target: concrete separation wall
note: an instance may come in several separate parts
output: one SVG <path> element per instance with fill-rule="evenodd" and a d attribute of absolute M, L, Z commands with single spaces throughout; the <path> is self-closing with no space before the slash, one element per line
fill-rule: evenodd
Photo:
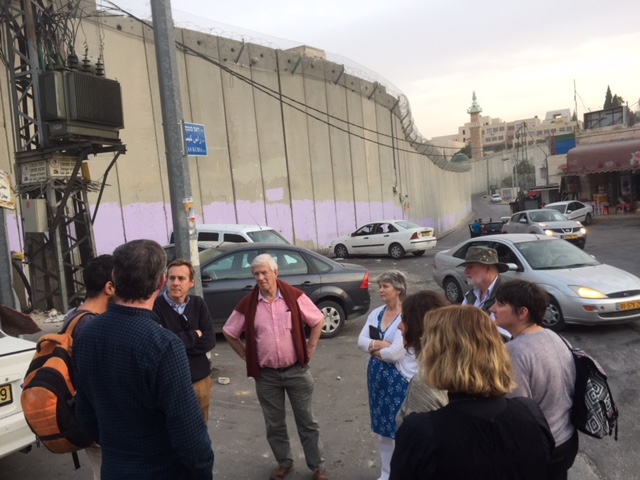
<path fill-rule="evenodd" d="M 480 161 L 463 166 L 447 162 L 454 153 L 419 143 L 407 110 L 380 85 L 344 73 L 344 66 L 308 55 L 304 48 L 284 51 L 178 28 L 175 39 L 186 46 L 178 51 L 184 120 L 205 125 L 208 145 L 208 157 L 188 157 L 197 223 L 254 223 L 270 225 L 298 245 L 322 250 L 336 237 L 351 232 L 364 223 L 385 218 L 403 218 L 445 233 L 465 220 L 471 212 L 470 195 L 486 189 L 486 164 L 479 170 Z M 110 173 L 94 227 L 98 253 L 110 252 L 120 243 L 137 238 L 150 238 L 165 244 L 172 229 L 168 183 L 152 29 L 138 21 L 124 17 L 101 18 L 102 28 L 85 19 L 82 29 L 89 45 L 97 48 L 103 35 L 106 75 L 122 83 L 126 127 L 120 135 L 128 150 Z M 89 167 L 93 180 L 101 180 L 111 157 L 89 158 Z M 6 83 L 3 79 L 2 100 L 5 139 L 11 138 L 11 119 Z M 22 250 L 18 216 L 9 214 L 11 249 Z M 14 172 L 12 147 L 0 150 L 0 169 Z M 93 206 L 98 196 L 92 192 L 88 197 Z"/>

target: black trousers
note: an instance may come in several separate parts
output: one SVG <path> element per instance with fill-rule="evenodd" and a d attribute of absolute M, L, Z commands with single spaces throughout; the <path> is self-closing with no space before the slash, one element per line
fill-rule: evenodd
<path fill-rule="evenodd" d="M 578 451 L 579 444 L 578 431 L 576 430 L 571 438 L 562 444 L 554 448 L 547 471 L 546 480 L 567 480 L 568 476 L 568 471 L 573 464 Z"/>

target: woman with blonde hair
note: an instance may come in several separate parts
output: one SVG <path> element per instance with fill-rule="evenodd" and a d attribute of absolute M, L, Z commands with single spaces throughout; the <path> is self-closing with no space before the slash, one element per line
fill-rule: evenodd
<path fill-rule="evenodd" d="M 515 385 L 512 379 L 510 358 L 495 324 L 487 314 L 474 306 L 450 306 L 433 310 L 425 316 L 422 350 L 419 360 L 420 375 L 429 387 L 447 391 L 449 403 L 439 410 L 407 416 L 397 433 L 396 444 L 391 464 L 391 480 L 407 480 L 429 478 L 446 479 L 540 479 L 544 477 L 554 442 L 545 418 L 536 404 L 529 399 L 504 397 Z"/>

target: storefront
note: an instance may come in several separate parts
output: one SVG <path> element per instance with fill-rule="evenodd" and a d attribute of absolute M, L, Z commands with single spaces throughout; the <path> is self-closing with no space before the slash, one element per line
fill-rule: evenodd
<path fill-rule="evenodd" d="M 587 201 L 593 201 L 596 208 L 596 213 L 613 212 L 620 213 L 634 211 L 640 206 L 640 139 L 607 142 L 595 144 L 581 145 L 569 150 L 567 157 L 566 175 L 563 182 L 563 197 L 569 197 Z"/>

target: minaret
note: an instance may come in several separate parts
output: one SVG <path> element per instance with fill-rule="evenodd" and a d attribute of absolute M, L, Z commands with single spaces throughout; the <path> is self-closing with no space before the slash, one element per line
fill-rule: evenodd
<path fill-rule="evenodd" d="M 480 117 L 482 110 L 478 103 L 475 91 L 473 91 L 471 107 L 466 110 L 470 115 L 470 134 L 471 154 L 471 158 L 476 159 L 481 158 L 483 154 L 482 133 Z"/>

